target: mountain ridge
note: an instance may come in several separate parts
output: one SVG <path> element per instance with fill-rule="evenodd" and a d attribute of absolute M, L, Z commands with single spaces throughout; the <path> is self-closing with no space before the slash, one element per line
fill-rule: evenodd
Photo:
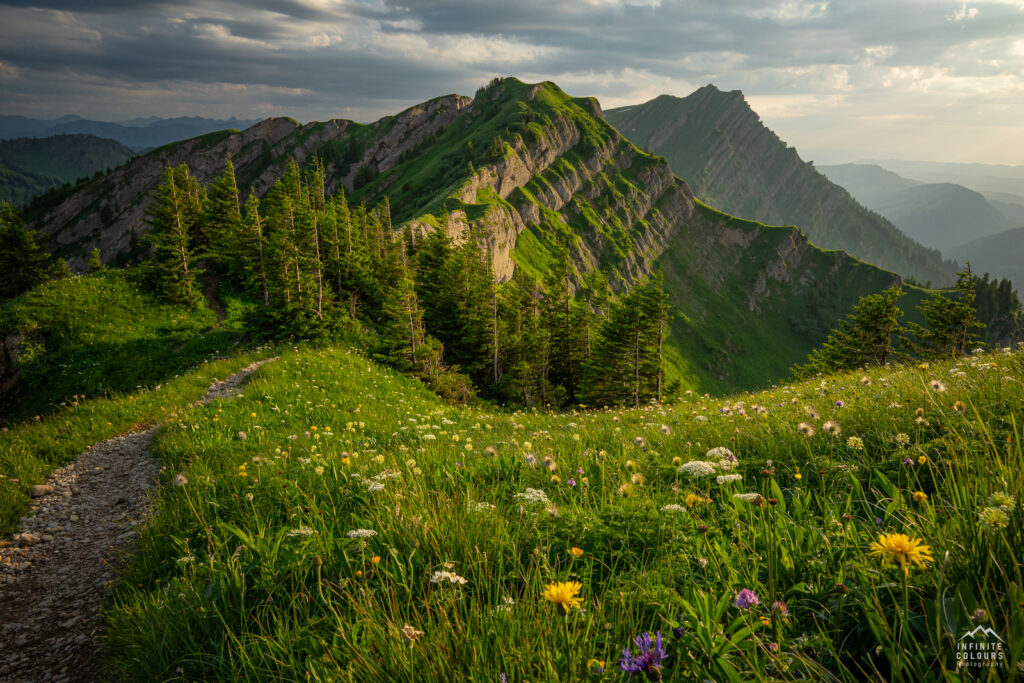
<path fill-rule="evenodd" d="M 899 276 L 840 252 L 816 247 L 796 228 L 771 226 L 726 215 L 696 200 L 687 183 L 676 176 L 666 159 L 645 153 L 605 121 L 595 99 L 569 97 L 553 83 L 528 84 L 512 79 L 497 79 L 472 98 L 447 94 L 367 125 L 340 120 L 301 125 L 288 119 L 268 119 L 244 131 L 225 131 L 168 145 L 132 161 L 125 167 L 34 206 L 33 225 L 50 233 L 76 268 L 83 268 L 85 254 L 96 245 L 107 262 L 129 262 L 143 255 L 144 209 L 166 166 L 188 163 L 198 181 L 205 185 L 220 173 L 225 156 L 233 158 L 240 187 L 262 195 L 293 159 L 303 165 L 315 154 L 323 160 L 329 193 L 342 186 L 354 203 L 390 198 L 394 218 L 414 235 L 443 228 L 458 239 L 477 236 L 491 252 L 498 281 L 507 281 L 518 271 L 535 278 L 544 276 L 560 249 L 570 253 L 574 289 L 585 288 L 597 269 L 606 274 L 613 289 L 621 291 L 661 268 L 674 310 L 665 354 L 672 374 L 694 388 L 752 387 L 779 379 L 816 344 L 859 297 L 900 282 Z M 913 289 L 907 308 L 923 294 Z"/>
<path fill-rule="evenodd" d="M 722 91 L 710 83 L 684 98 L 664 94 L 645 103 L 606 111 L 605 118 L 636 144 L 666 157 L 676 174 L 690 182 L 697 197 L 729 213 L 773 224 L 796 225 L 820 246 L 844 250 L 890 270 L 925 281 L 947 284 L 954 278 L 954 264 L 944 262 L 940 253 L 914 242 L 886 220 L 860 205 L 843 189 L 833 184 L 765 125 L 747 103 L 741 91 Z"/>

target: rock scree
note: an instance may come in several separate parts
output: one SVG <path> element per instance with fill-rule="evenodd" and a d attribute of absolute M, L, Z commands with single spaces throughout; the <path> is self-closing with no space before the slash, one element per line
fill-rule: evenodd
<path fill-rule="evenodd" d="M 54 683 L 95 680 L 99 671 L 94 656 L 102 638 L 98 609 L 136 535 L 136 529 L 149 509 L 148 491 L 154 486 L 161 466 L 149 453 L 155 427 L 105 440 L 52 473 L 45 483 L 31 487 L 33 500 L 30 516 L 23 518 L 20 532 L 0 541 L 0 680 L 13 683 L 47 681 Z M 255 362 L 227 379 L 214 381 L 198 404 L 203 405 L 235 394 L 249 374 L 272 358 Z"/>

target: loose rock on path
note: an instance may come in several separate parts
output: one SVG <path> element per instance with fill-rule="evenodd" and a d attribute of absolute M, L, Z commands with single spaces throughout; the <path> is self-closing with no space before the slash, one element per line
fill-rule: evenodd
<path fill-rule="evenodd" d="M 93 680 L 97 672 L 94 654 L 98 646 L 100 622 L 97 611 L 106 589 L 115 578 L 115 565 L 130 546 L 149 504 L 148 491 L 154 484 L 161 465 L 148 452 L 155 427 L 104 441 L 52 473 L 45 483 L 29 489 L 34 501 L 29 517 L 23 518 L 21 531 L 8 539 L 0 539 L 0 680 L 12 683 L 46 681 L 56 683 Z M 254 363 L 223 381 L 214 381 L 199 405 L 236 394 L 243 380 L 267 360 Z"/>

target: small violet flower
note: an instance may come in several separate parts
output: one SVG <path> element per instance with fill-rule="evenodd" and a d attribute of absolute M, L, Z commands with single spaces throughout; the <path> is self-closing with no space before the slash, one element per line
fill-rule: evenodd
<path fill-rule="evenodd" d="M 649 680 L 654 681 L 661 680 L 661 662 L 667 657 L 660 632 L 656 633 L 654 642 L 652 643 L 651 634 L 646 632 L 634 637 L 633 642 L 637 650 L 635 656 L 628 647 L 623 649 L 619 662 L 619 666 L 621 670 L 635 676 L 642 674 Z"/>
<path fill-rule="evenodd" d="M 743 609 L 748 609 L 755 605 L 761 604 L 759 596 L 750 589 L 745 588 L 740 590 L 735 599 L 733 604 L 738 608 Z"/>

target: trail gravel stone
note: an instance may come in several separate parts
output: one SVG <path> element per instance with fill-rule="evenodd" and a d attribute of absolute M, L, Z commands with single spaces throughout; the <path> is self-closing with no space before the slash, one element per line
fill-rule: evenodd
<path fill-rule="evenodd" d="M 101 625 L 97 610 L 124 559 L 149 508 L 148 491 L 154 486 L 160 466 L 148 450 L 156 428 L 150 428 L 104 441 L 52 473 L 45 483 L 31 488 L 33 503 L 28 516 L 21 519 L 21 530 L 8 539 L 0 539 L 0 681 L 15 683 L 43 681 L 89 681 L 97 679 L 98 670 L 94 655 L 100 643 Z M 255 363 L 224 380 L 214 381 L 199 405 L 235 395 L 244 379 L 269 359 Z"/>

